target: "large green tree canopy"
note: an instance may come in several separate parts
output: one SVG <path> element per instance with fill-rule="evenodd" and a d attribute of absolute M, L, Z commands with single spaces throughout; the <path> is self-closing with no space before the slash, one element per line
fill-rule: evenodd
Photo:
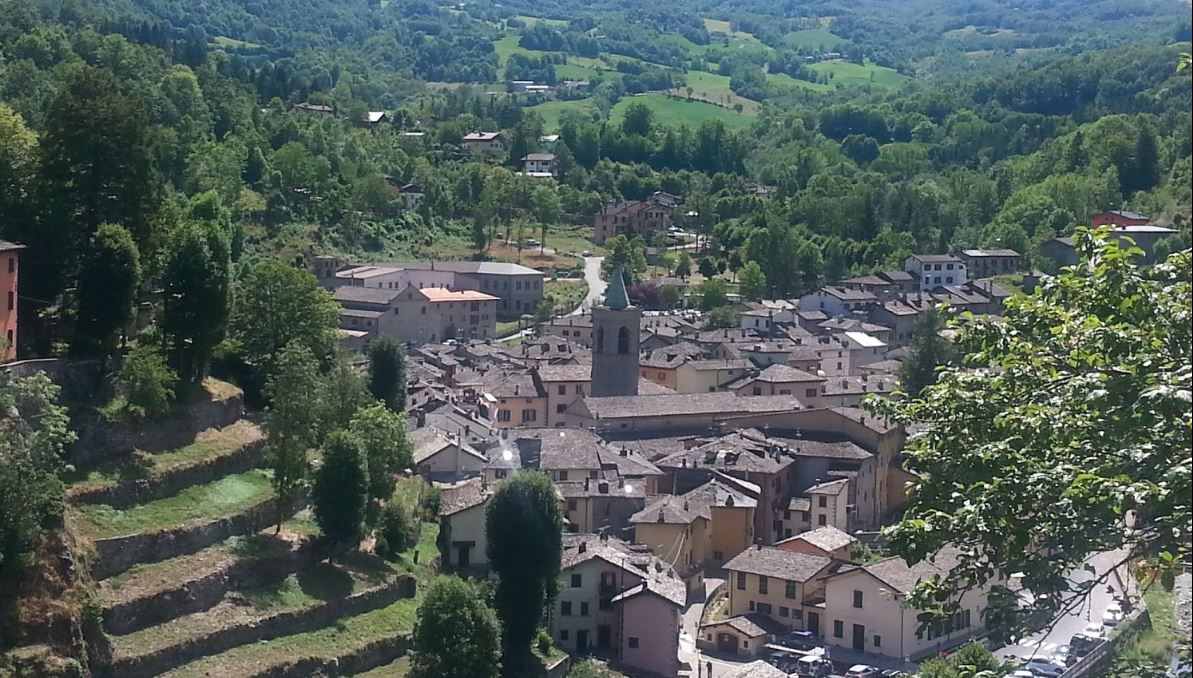
<path fill-rule="evenodd" d="M 892 548 L 915 563 L 947 544 L 957 545 L 965 556 L 947 579 L 921 582 L 912 603 L 926 612 L 948 613 L 960 590 L 994 581 L 987 621 L 999 640 L 1021 632 L 1026 614 L 1077 605 L 1093 587 L 1106 585 L 1103 577 L 1076 583 L 1065 577 L 1091 554 L 1122 549 L 1128 562 L 1147 563 L 1167 577 L 1190 552 L 1191 397 L 1190 254 L 1187 250 L 1150 269 L 1138 266 L 1135 249 L 1125 249 L 1102 232 L 1078 234 L 1082 263 L 1045 282 L 1036 294 L 1009 300 L 1003 320 L 984 318 L 958 323 L 956 343 L 965 356 L 964 365 L 943 369 L 936 384 L 926 386 L 918 398 L 875 403 L 877 412 L 917 428 L 906 449 L 906 467 L 918 475 L 903 521 L 888 530 Z M 1022 572 L 1023 586 L 1035 595 L 1026 609 L 994 577 Z"/>

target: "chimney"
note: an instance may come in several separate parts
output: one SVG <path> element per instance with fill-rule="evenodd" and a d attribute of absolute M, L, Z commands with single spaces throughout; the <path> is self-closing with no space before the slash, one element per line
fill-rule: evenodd
<path fill-rule="evenodd" d="M 664 516 L 664 513 L 662 509 L 660 509 L 657 516 L 657 521 L 660 525 L 661 524 L 665 522 Z"/>
<path fill-rule="evenodd" d="M 422 409 L 418 409 L 416 412 L 416 428 L 423 428 L 426 424 L 426 412 Z"/>
<path fill-rule="evenodd" d="M 689 503 L 686 499 L 683 503 L 683 507 L 684 511 L 688 511 L 689 509 Z"/>
<path fill-rule="evenodd" d="M 581 541 L 578 546 L 578 553 L 582 554 L 586 552 L 586 549 L 587 545 L 585 541 Z"/>
<path fill-rule="evenodd" d="M 623 457 L 628 457 L 628 450 L 624 447 L 620 449 L 620 456 Z"/>
<path fill-rule="evenodd" d="M 681 464 L 681 465 L 683 468 L 687 468 L 687 459 L 685 458 L 683 458 Z"/>
<path fill-rule="evenodd" d="M 756 550 L 761 551 L 762 549 L 762 539 L 757 537 L 756 542 Z"/>
<path fill-rule="evenodd" d="M 608 494 L 609 486 L 608 482 L 606 480 L 602 480 L 598 482 L 598 490 L 600 494 Z"/>
<path fill-rule="evenodd" d="M 584 482 L 585 491 L 587 492 L 590 488 L 590 480 L 587 476 Z"/>

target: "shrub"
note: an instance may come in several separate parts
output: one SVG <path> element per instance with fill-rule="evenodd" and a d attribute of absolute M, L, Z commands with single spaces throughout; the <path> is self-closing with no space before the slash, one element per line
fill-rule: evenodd
<path fill-rule="evenodd" d="M 441 508 L 442 494 L 442 490 L 436 486 L 431 486 L 424 491 L 421 498 L 421 507 L 424 519 L 429 520 L 433 520 L 437 518 Z"/>
<path fill-rule="evenodd" d="M 552 646 L 552 639 L 549 633 L 546 629 L 539 629 L 536 641 L 536 647 L 539 653 L 544 656 L 548 656 L 550 654 Z"/>
<path fill-rule="evenodd" d="M 414 546 L 417 542 L 421 529 L 421 525 L 414 513 L 408 506 L 400 502 L 394 502 L 387 505 L 381 517 L 379 526 L 377 530 L 375 552 L 380 556 L 388 560 L 396 560 L 399 555 Z"/>
<path fill-rule="evenodd" d="M 175 389 L 178 379 L 177 374 L 169 368 L 163 356 L 153 347 L 146 345 L 138 345 L 125 357 L 117 378 L 120 389 L 124 395 L 127 410 L 138 416 L 149 417 L 161 414 L 168 410 L 175 395 Z"/>

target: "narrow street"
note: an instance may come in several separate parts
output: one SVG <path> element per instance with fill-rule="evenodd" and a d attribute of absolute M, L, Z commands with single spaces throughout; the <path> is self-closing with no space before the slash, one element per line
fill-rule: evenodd
<path fill-rule="evenodd" d="M 1095 587 L 1082 606 L 1061 616 L 1052 626 L 1023 639 L 1017 644 L 998 649 L 995 654 L 1001 657 L 1029 658 L 1035 656 L 1049 657 L 1060 645 L 1068 645 L 1071 637 L 1080 632 L 1090 623 L 1100 623 L 1102 614 L 1112 602 L 1123 595 L 1123 584 L 1127 586 L 1132 602 L 1139 605 L 1138 591 L 1125 566 L 1119 568 L 1117 577 L 1111 574 L 1105 583 Z M 1098 553 L 1085 561 L 1094 567 L 1098 576 L 1102 576 L 1122 560 L 1124 554 L 1120 551 Z M 1070 573 L 1069 578 L 1071 582 L 1084 582 L 1096 577 L 1086 569 L 1077 569 Z M 1107 587 L 1113 587 L 1112 594 Z"/>
<path fill-rule="evenodd" d="M 592 307 L 600 297 L 604 295 L 607 284 L 600 275 L 604 257 L 594 256 L 584 258 L 584 278 L 588 286 L 588 292 L 585 300 L 567 315 L 571 316 L 580 315 Z"/>

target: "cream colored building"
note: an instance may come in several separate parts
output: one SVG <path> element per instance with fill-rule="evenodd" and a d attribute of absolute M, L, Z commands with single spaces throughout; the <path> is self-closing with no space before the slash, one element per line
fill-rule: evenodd
<path fill-rule="evenodd" d="M 849 492 L 849 480 L 843 478 L 814 485 L 805 491 L 810 503 L 810 528 L 815 529 L 821 527 L 830 526 L 846 532 L 849 528 L 848 504 Z"/>
<path fill-rule="evenodd" d="M 461 441 L 457 435 L 442 432 L 428 426 L 411 431 L 410 437 L 414 446 L 413 460 L 416 472 L 432 480 L 455 479 L 480 475 L 487 460 L 485 456 L 466 443 Z"/>
<path fill-rule="evenodd" d="M 983 614 L 986 605 L 988 589 L 968 591 L 961 599 L 960 610 L 946 621 L 935 624 L 923 633 L 919 631 L 918 610 L 904 606 L 907 597 L 921 579 L 947 574 L 956 564 L 955 553 L 947 550 L 938 553 L 934 561 L 925 561 L 913 566 L 898 558 L 890 558 L 865 566 L 847 566 L 825 579 L 825 624 L 822 635 L 828 643 L 855 650 L 911 661 L 933 655 L 962 643 L 980 633 L 984 627 Z"/>
<path fill-rule="evenodd" d="M 450 571 L 466 573 L 487 571 L 486 505 L 492 494 L 492 486 L 480 479 L 463 482 L 444 490 L 441 502 L 438 543 L 442 564 Z"/>
<path fill-rule="evenodd" d="M 759 545 L 746 549 L 724 565 L 727 575 L 726 583 L 729 593 L 729 616 L 764 614 L 788 629 L 809 630 L 819 635 L 823 630 L 823 609 L 819 605 L 824 589 L 824 578 L 841 565 L 830 558 L 789 551 L 773 547 Z"/>
<path fill-rule="evenodd" d="M 567 408 L 577 400 L 585 396 L 591 382 L 591 365 L 582 364 L 556 365 L 540 364 L 536 369 L 546 394 L 546 409 L 544 425 L 551 427 L 564 425 Z"/>

